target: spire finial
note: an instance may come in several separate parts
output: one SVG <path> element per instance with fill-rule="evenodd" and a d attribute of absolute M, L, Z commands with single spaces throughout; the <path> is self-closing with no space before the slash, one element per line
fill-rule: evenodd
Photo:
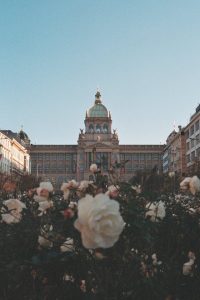
<path fill-rule="evenodd" d="M 100 104 L 101 102 L 101 95 L 98 89 L 97 90 L 97 91 L 95 95 L 95 104 Z"/>

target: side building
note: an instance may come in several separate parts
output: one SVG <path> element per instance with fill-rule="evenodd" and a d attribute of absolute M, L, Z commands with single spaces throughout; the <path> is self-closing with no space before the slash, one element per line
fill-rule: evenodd
<path fill-rule="evenodd" d="M 184 131 L 185 131 L 186 145 L 186 161 L 187 169 L 189 174 L 194 174 L 195 172 L 200 171 L 200 105 L 198 105 L 195 112 L 191 117 L 189 122 L 185 128 Z"/>
<path fill-rule="evenodd" d="M 93 106 L 86 111 L 85 120 L 85 128 L 80 130 L 77 145 L 31 145 L 30 153 L 31 157 L 31 171 L 35 176 L 52 181 L 57 187 L 63 182 L 71 179 L 75 179 L 79 181 L 84 179 L 87 180 L 90 175 L 89 168 L 92 163 L 96 163 L 101 169 L 106 176 L 112 165 L 120 163 L 125 166 L 121 170 L 121 176 L 124 180 L 128 180 L 134 175 L 136 171 L 152 170 L 153 168 L 162 169 L 162 155 L 164 147 L 163 145 L 119 145 L 119 138 L 116 130 L 112 130 L 112 123 L 111 114 L 103 104 L 101 99 L 101 95 L 98 91 L 95 96 L 95 101 Z"/>
<path fill-rule="evenodd" d="M 163 155 L 163 173 L 175 172 L 176 174 L 180 174 L 181 176 L 185 176 L 187 172 L 186 160 L 185 157 L 186 153 L 185 146 L 185 129 L 180 126 L 179 125 L 179 130 L 178 132 L 174 130 L 171 132 L 167 139 L 166 144 L 164 148 Z"/>
<path fill-rule="evenodd" d="M 165 173 L 170 172 L 174 172 L 182 176 L 191 176 L 197 173 L 200 177 L 200 105 L 198 105 L 196 109 L 194 114 L 190 118 L 188 124 L 184 127 L 179 126 L 179 130 L 177 133 L 175 130 L 168 136 L 166 144 L 164 149 L 163 156 L 163 172 Z"/>
<path fill-rule="evenodd" d="M 14 175 L 12 174 L 20 175 L 29 174 L 30 172 L 30 154 L 29 156 L 30 141 L 26 133 L 22 130 L 21 129 L 19 133 L 15 133 L 10 130 L 0 130 L 0 173 L 7 175 Z"/>

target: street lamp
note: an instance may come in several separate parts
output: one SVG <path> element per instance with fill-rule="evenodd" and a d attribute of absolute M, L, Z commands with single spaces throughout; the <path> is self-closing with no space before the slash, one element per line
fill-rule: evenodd
<path fill-rule="evenodd" d="M 96 157 L 96 147 L 94 146 L 92 150 L 93 156 L 93 163 L 95 163 Z"/>
<path fill-rule="evenodd" d="M 39 164 L 37 162 L 36 167 L 36 177 L 38 181 L 39 172 L 38 167 L 39 169 Z"/>

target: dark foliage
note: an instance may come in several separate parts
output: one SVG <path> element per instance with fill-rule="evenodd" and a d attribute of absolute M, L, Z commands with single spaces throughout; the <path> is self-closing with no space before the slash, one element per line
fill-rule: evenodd
<path fill-rule="evenodd" d="M 119 191 L 116 201 L 120 203 L 120 211 L 126 225 L 117 243 L 111 248 L 90 250 L 83 247 L 80 234 L 74 227 L 74 222 L 77 217 L 76 205 L 72 209 L 70 201 L 77 202 L 80 195 L 75 190 L 71 190 L 69 200 L 65 201 L 58 195 L 50 195 L 54 205 L 42 214 L 38 211 L 38 204 L 32 197 L 25 195 L 20 199 L 26 205 L 20 222 L 8 224 L 0 222 L 0 300 L 69 300 L 73 299 L 102 300 L 162 300 L 172 299 L 187 300 L 191 299 L 196 300 L 200 299 L 200 279 L 199 260 L 200 238 L 199 197 L 170 194 L 163 194 L 163 184 L 157 174 L 150 174 L 140 195 L 136 194 L 130 183 L 118 182 L 116 187 Z M 146 216 L 148 202 L 165 202 L 166 214 L 163 219 L 156 218 L 154 222 Z M 108 185 L 107 179 L 98 173 L 93 186 L 86 190 L 93 195 L 97 192 L 106 192 Z M 195 255 L 195 261 L 188 275 L 183 275 L 183 264 L 187 262 L 189 251 Z M 73 248 L 65 252 L 60 251 L 60 247 L 67 238 L 73 239 Z M 51 243 L 47 246 L 39 245 L 38 238 L 41 234 Z M 1 198 L 1 215 L 6 212 Z M 155 190 L 158 184 L 159 189 Z M 73 214 L 68 214 L 69 210 Z"/>

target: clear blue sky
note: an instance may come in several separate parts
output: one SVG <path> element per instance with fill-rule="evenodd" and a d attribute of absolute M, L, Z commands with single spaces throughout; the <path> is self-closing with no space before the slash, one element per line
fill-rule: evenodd
<path fill-rule="evenodd" d="M 0 0 L 0 128 L 18 131 L 22 125 L 33 143 L 48 144 L 76 144 L 78 136 L 79 129 L 84 127 L 85 110 L 93 104 L 96 89 L 99 85 L 102 94 L 103 102 L 111 112 L 113 121 L 113 128 L 117 128 L 121 144 L 139 144 L 164 143 L 168 135 L 173 129 L 174 119 L 177 125 L 186 125 L 191 115 L 200 101 L 200 0 L 166 0 L 57 0 Z"/>

